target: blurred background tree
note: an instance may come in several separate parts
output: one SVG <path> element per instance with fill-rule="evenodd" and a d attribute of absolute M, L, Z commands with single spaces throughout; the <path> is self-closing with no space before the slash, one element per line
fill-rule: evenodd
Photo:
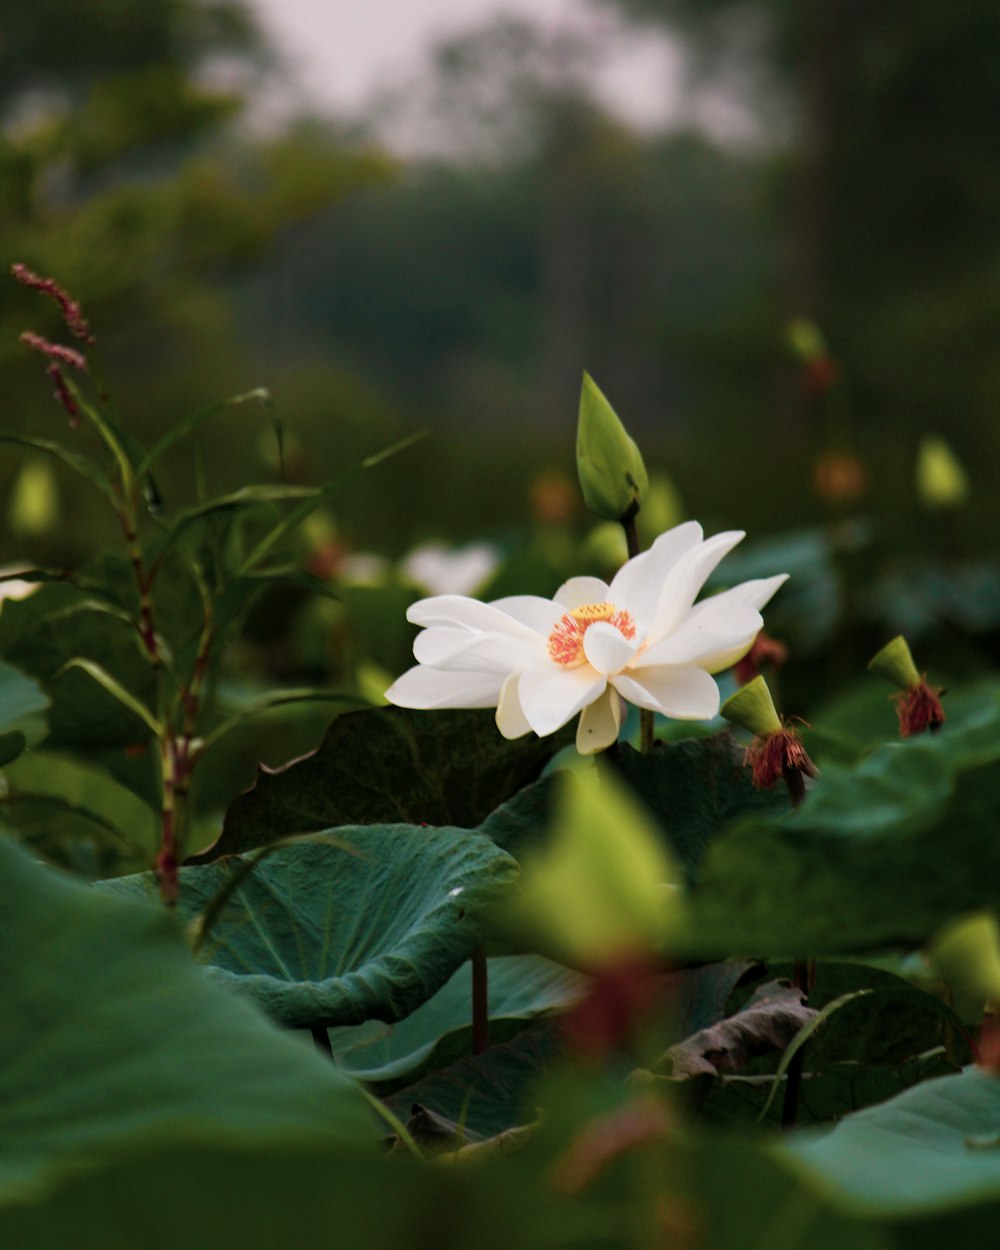
<path fill-rule="evenodd" d="M 378 498 L 347 498 L 338 515 L 351 543 L 400 551 L 426 533 L 510 535 L 526 514 L 530 480 L 541 470 L 566 466 L 581 369 L 588 367 L 644 441 L 651 462 L 668 465 L 705 521 L 766 530 L 828 516 L 831 502 L 815 495 L 813 463 L 822 451 L 856 458 L 828 463 L 816 480 L 869 486 L 859 503 L 895 537 L 920 547 L 938 522 L 914 525 L 913 463 L 922 434 L 944 431 L 975 474 L 959 538 L 984 548 L 991 542 L 990 501 L 975 483 L 1000 461 L 993 404 L 998 385 L 1000 174 L 992 155 L 1000 104 L 992 53 L 1000 36 L 1000 11 L 988 0 L 887 0 L 877 5 L 851 0 L 588 0 L 682 43 L 689 100 L 725 103 L 745 120 L 734 139 L 715 138 L 697 123 L 640 133 L 609 113 L 593 87 L 601 42 L 508 17 L 440 45 L 419 90 L 409 86 L 394 105 L 434 133 L 433 155 L 390 156 L 344 119 L 296 121 L 266 135 L 245 120 L 272 58 L 243 7 L 182 0 L 93 7 L 15 2 L 0 20 L 4 74 L 0 217 L 10 256 L 57 274 L 88 304 L 126 408 L 157 429 L 210 397 L 266 383 L 300 444 L 290 471 L 314 477 L 424 424 L 433 436 L 384 471 Z M 0 290 L 0 348 L 12 421 L 54 420 L 36 366 L 16 344 L 17 330 L 43 317 L 10 282 Z M 828 386 L 788 360 L 782 340 L 791 316 L 814 318 L 828 342 Z M 242 412 L 205 444 L 237 479 L 259 451 L 255 419 Z"/>

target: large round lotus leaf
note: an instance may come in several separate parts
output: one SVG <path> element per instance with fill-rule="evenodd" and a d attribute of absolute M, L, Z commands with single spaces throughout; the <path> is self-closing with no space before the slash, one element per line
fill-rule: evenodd
<path fill-rule="evenodd" d="M 241 1149 L 291 1147 L 306 1140 L 332 1146 L 373 1141 L 366 1109 L 354 1086 L 300 1041 L 272 1027 L 254 1011 L 208 983 L 195 966 L 174 920 L 165 912 L 103 895 L 35 862 L 12 842 L 0 837 L 0 915 L 4 920 L 0 951 L 0 1070 L 4 1074 L 0 1107 L 0 1204 L 43 1194 L 69 1171 L 99 1168 L 108 1159 L 140 1153 L 170 1143 L 187 1150 L 200 1141 Z M 43 1244 L 85 1244 L 72 1238 Z M 0 1239 L 6 1247 L 30 1244 Z"/>
<path fill-rule="evenodd" d="M 457 828 L 387 825 L 338 828 L 328 839 L 287 844 L 261 860 L 231 896 L 202 949 L 212 978 L 251 998 L 275 1020 L 289 1027 L 305 1028 L 400 1020 L 431 997 L 455 972 L 485 935 L 488 910 L 517 877 L 517 863 L 482 835 Z M 202 913 L 244 864 L 238 856 L 205 866 L 180 870 L 180 910 L 187 919 Z M 150 893 L 150 877 L 145 874 L 102 883 L 100 888 L 129 893 Z"/>

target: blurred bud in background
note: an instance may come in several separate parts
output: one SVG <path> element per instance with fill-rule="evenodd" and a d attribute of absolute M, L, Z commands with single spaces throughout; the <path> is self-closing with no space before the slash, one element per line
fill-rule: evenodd
<path fill-rule="evenodd" d="M 931 510 L 958 509 L 967 501 L 970 489 L 968 477 L 964 468 L 947 442 L 942 437 L 928 436 L 921 441 L 916 464 L 915 479 L 918 496 L 924 507 Z"/>
<path fill-rule="evenodd" d="M 19 537 L 32 538 L 44 536 L 53 532 L 58 524 L 60 509 L 58 484 L 51 464 L 45 459 L 35 457 L 25 461 L 14 483 L 8 509 L 8 522 L 11 532 Z"/>

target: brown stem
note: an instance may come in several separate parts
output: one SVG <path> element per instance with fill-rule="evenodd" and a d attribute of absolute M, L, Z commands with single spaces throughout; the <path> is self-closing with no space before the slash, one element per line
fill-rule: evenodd
<path fill-rule="evenodd" d="M 317 1050 L 331 1057 L 333 1056 L 332 1046 L 329 1037 L 328 1030 L 325 1028 L 315 1027 L 311 1029 L 312 1038 Z"/>
<path fill-rule="evenodd" d="M 175 822 L 174 790 L 176 777 L 173 744 L 171 739 L 162 744 L 161 752 L 163 796 L 161 845 L 155 861 L 155 873 L 161 898 L 165 905 L 172 908 L 176 906 L 178 894 L 177 834 Z"/>
<path fill-rule="evenodd" d="M 785 766 L 782 770 L 782 775 L 788 791 L 792 807 L 797 808 L 803 801 L 806 795 L 805 783 L 803 774 L 799 769 Z"/>
<path fill-rule="evenodd" d="M 488 966 L 484 948 L 480 946 L 474 950 L 471 958 L 472 972 L 472 1017 L 473 1053 L 477 1055 L 487 1050 L 489 1045 L 488 1028 Z"/>
<path fill-rule="evenodd" d="M 792 1058 L 787 1071 L 781 1123 L 784 1128 L 793 1127 L 797 1122 L 803 1075 L 804 1051 L 806 1047 L 801 1047 Z M 815 960 L 794 960 L 793 982 L 807 998 L 815 980 Z"/>

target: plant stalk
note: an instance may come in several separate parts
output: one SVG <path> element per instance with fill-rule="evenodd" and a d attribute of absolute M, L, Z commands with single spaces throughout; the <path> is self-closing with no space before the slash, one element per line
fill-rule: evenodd
<path fill-rule="evenodd" d="M 484 947 L 480 945 L 474 950 L 471 958 L 472 978 L 472 1027 L 473 1053 L 477 1055 L 486 1051 L 489 1045 L 488 1026 L 488 966 Z"/>

